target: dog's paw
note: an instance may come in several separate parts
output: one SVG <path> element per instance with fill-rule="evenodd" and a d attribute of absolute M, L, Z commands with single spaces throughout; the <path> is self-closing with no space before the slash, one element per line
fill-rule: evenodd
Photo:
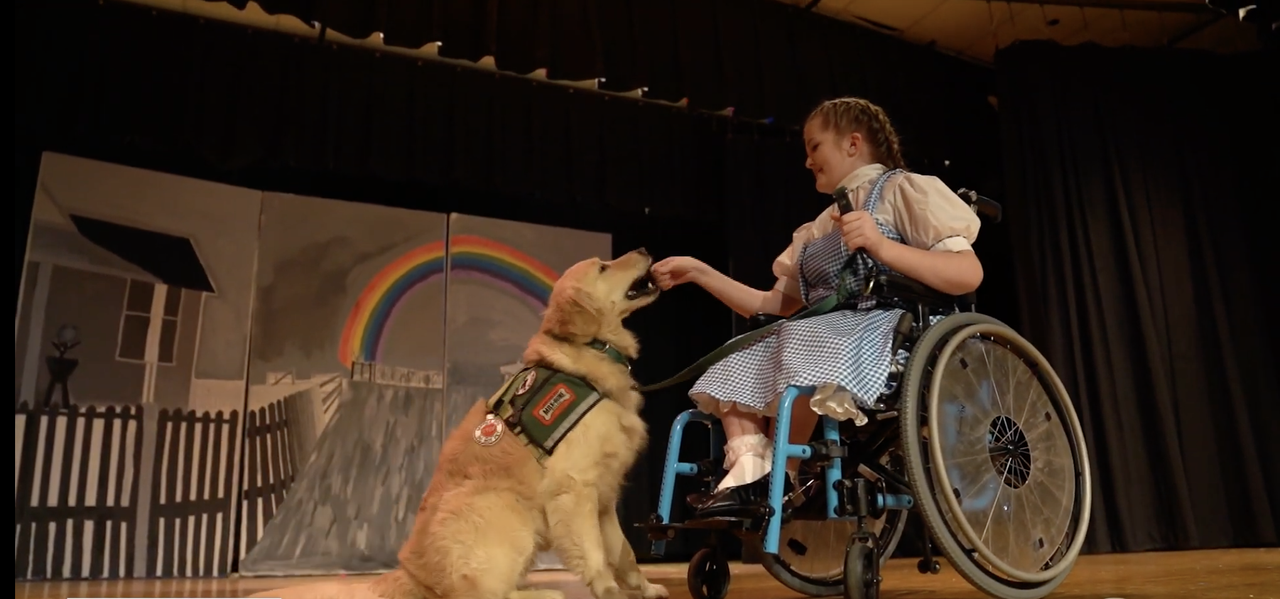
<path fill-rule="evenodd" d="M 641 597 L 644 599 L 667 599 L 669 596 L 669 590 L 663 585 L 645 582 L 641 591 Z"/>

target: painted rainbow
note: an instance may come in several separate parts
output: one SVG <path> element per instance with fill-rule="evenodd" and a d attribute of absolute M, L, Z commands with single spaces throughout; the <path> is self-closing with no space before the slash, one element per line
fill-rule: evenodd
<path fill-rule="evenodd" d="M 413 249 L 394 260 L 377 273 L 360 293 L 344 325 L 339 346 L 339 361 L 348 368 L 352 362 L 377 362 L 384 334 L 399 304 L 417 287 L 444 276 L 447 265 L 451 268 L 449 275 L 465 279 L 479 279 L 498 286 L 522 299 L 539 314 L 546 306 L 553 286 L 559 275 L 544 264 L 520 251 L 492 240 L 472 235 L 457 235 L 450 238 L 447 248 L 444 241 L 433 242 Z"/>

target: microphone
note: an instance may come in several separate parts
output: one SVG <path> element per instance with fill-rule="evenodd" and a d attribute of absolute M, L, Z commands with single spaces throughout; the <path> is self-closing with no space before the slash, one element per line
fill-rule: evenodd
<path fill-rule="evenodd" d="M 846 187 L 842 186 L 831 193 L 833 198 L 841 215 L 842 216 L 851 212 L 854 210 L 849 191 Z"/>

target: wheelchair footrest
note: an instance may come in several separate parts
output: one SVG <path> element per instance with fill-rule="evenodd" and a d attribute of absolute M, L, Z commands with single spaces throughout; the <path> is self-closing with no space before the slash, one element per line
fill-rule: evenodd
<path fill-rule="evenodd" d="M 679 523 L 664 524 L 660 523 L 644 523 L 634 525 L 646 529 L 650 540 L 667 540 L 674 539 L 677 531 L 686 530 L 700 530 L 739 531 L 744 530 L 751 521 L 746 519 L 732 518 L 710 518 L 708 519 L 692 520 Z"/>

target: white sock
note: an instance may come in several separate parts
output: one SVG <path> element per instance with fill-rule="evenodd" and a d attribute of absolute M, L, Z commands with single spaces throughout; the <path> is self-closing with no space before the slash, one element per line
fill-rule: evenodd
<path fill-rule="evenodd" d="M 773 454 L 772 444 L 762 433 L 738 437 L 729 441 L 725 447 L 725 466 L 729 471 L 725 478 L 717 485 L 716 492 L 725 488 L 748 484 L 766 476 L 771 470 Z"/>

